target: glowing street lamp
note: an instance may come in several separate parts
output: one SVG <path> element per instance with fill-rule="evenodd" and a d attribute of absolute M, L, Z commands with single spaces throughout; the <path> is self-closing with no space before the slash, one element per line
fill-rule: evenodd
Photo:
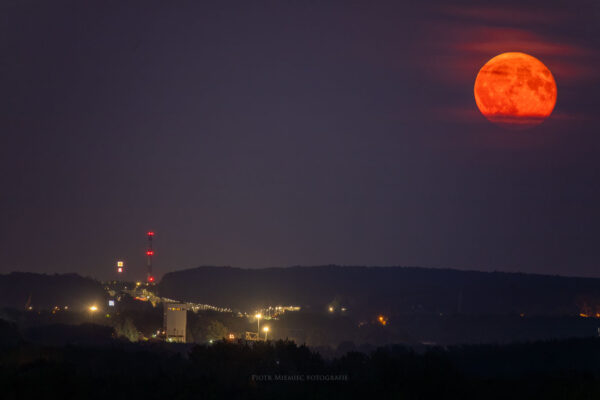
<path fill-rule="evenodd" d="M 89 313 L 89 321 L 92 322 L 93 320 L 93 316 L 96 311 L 98 311 L 98 307 L 96 305 L 92 305 L 88 307 Z"/>
<path fill-rule="evenodd" d="M 255 316 L 257 320 L 257 331 L 259 334 L 260 330 L 260 320 L 262 316 L 260 313 L 257 313 Z"/>
<path fill-rule="evenodd" d="M 264 327 L 263 330 L 265 333 L 265 341 L 267 341 L 267 336 L 269 331 L 269 327 Z"/>

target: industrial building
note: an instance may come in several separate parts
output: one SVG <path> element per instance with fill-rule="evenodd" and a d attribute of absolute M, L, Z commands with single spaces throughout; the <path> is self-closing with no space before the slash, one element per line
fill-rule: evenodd
<path fill-rule="evenodd" d="M 164 332 L 166 341 L 171 342 L 186 343 L 187 313 L 187 305 L 184 303 L 172 303 L 166 302 L 162 304 L 164 308 L 163 323 Z"/>

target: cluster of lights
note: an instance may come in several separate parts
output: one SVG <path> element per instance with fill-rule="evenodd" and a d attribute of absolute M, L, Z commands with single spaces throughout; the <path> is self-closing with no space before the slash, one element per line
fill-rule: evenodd
<path fill-rule="evenodd" d="M 381 315 L 378 316 L 378 321 L 381 325 L 386 326 L 388 322 L 388 320 L 385 316 Z"/>
<path fill-rule="evenodd" d="M 59 306 L 54 306 L 51 311 L 52 314 L 56 314 L 57 312 L 61 311 L 61 307 Z M 68 306 L 64 306 L 62 310 L 68 310 Z M 31 310 L 33 310 L 33 308 L 34 307 L 30 306 L 26 309 Z"/>
<path fill-rule="evenodd" d="M 263 308 L 259 311 L 264 319 L 277 319 L 284 313 L 290 311 L 298 311 L 302 308 L 298 306 L 284 306 L 278 305 L 280 306 L 271 306 Z M 246 313 L 238 312 L 239 316 L 244 316 L 242 315 L 250 316 Z M 221 310 L 224 311 L 230 312 L 230 310 L 226 309 Z"/>
<path fill-rule="evenodd" d="M 584 313 L 580 313 L 579 316 L 583 318 L 589 318 L 591 317 L 600 318 L 600 313 L 590 314 Z"/>

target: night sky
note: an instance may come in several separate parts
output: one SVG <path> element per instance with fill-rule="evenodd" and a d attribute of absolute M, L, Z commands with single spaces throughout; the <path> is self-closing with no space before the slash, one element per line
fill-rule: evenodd
<path fill-rule="evenodd" d="M 444 267 L 600 277 L 600 1 L 574 2 L 497 2 L 497 8 L 482 7 L 483 2 L 273 1 L 54 1 L 3 0 L 0 5 L 0 271 L 71 272 L 102 278 L 114 277 L 116 259 L 125 259 L 132 278 L 144 278 L 146 230 L 155 230 L 155 268 L 159 278 L 165 272 L 202 265 L 257 267 L 323 264 Z M 550 119 L 530 130 L 513 130 L 490 123 L 477 110 L 472 89 L 477 72 L 487 60 L 505 51 L 521 51 L 537 57 L 553 72 L 558 88 L 557 105 Z"/>

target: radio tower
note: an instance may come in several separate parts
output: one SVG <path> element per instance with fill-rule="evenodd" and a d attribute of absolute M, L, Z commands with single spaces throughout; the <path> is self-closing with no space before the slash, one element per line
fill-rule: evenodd
<path fill-rule="evenodd" d="M 154 254 L 152 243 L 153 235 L 154 237 L 154 233 L 153 231 L 149 231 L 148 233 L 147 231 L 148 244 L 148 248 L 146 252 L 147 258 L 147 282 L 150 283 L 154 283 L 155 279 L 152 273 L 152 258 Z"/>

